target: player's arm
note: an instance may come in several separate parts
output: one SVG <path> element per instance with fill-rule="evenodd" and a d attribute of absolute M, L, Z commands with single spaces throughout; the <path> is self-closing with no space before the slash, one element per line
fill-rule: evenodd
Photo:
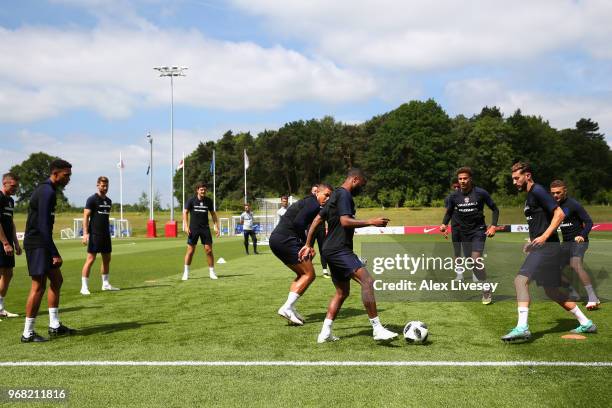
<path fill-rule="evenodd" d="M 187 226 L 186 227 L 187 234 L 190 234 L 189 221 L 189 211 L 186 207 L 184 210 L 183 208 L 182 220 L 183 218 L 183 225 Z"/>
<path fill-rule="evenodd" d="M 487 206 L 491 209 L 492 213 L 492 219 L 491 224 L 487 230 L 485 234 L 489 237 L 493 237 L 496 232 L 496 227 L 498 223 L 500 211 L 496 204 L 488 193 L 486 193 L 484 201 Z"/>
<path fill-rule="evenodd" d="M 39 199 L 39 207 L 38 227 L 46 247 L 50 252 L 52 256 L 52 262 L 53 266 L 58 267 L 62 264 L 62 259 L 54 243 L 52 235 L 51 216 L 51 209 L 52 203 L 55 199 L 55 195 L 50 186 L 49 188 L 40 192 Z"/>
<path fill-rule="evenodd" d="M 366 220 L 358 220 L 354 219 L 349 215 L 342 215 L 340 218 L 340 224 L 345 228 L 360 228 L 369 226 L 384 227 L 387 225 L 390 220 L 387 218 L 381 217 L 373 218 Z"/>
<path fill-rule="evenodd" d="M 591 218 L 582 205 L 578 203 L 577 208 L 577 214 L 582 223 L 583 227 L 582 231 L 579 235 L 575 237 L 575 242 L 583 242 L 587 239 L 590 232 L 593 226 L 593 222 Z"/>
<path fill-rule="evenodd" d="M 11 256 L 13 253 L 13 248 L 10 243 L 8 237 L 7 237 L 3 228 L 1 224 L 0 227 L 0 242 L 2 243 L 4 251 L 6 255 Z"/>
<path fill-rule="evenodd" d="M 563 211 L 560 207 L 556 207 L 553 213 L 553 217 L 551 223 L 547 229 L 543 234 L 536 238 L 531 242 L 531 246 L 537 247 L 542 246 L 551 235 L 556 232 L 565 217 L 565 215 Z"/>
<path fill-rule="evenodd" d="M 91 210 L 87 208 L 84 209 L 83 218 L 83 235 L 82 242 L 83 244 L 87 244 L 89 240 L 90 236 L 89 225 L 89 220 L 91 216 Z"/>
<path fill-rule="evenodd" d="M 16 255 L 21 255 L 22 251 L 21 247 L 20 246 L 19 241 L 17 237 L 16 227 L 15 226 L 14 221 L 12 221 L 13 223 L 13 239 L 14 247 Z"/>
<path fill-rule="evenodd" d="M 443 219 L 442 223 L 439 228 L 441 232 L 446 234 L 447 232 L 448 223 L 449 223 L 452 217 L 454 210 L 454 206 L 450 197 L 446 197 L 448 198 L 445 201 L 446 207 L 445 205 L 446 209 Z"/>
<path fill-rule="evenodd" d="M 219 237 L 220 235 L 220 227 L 218 218 L 215 211 L 210 211 L 211 216 L 213 221 L 213 226 L 215 233 L 216 237 Z"/>
<path fill-rule="evenodd" d="M 311 224 L 307 234 L 306 241 L 304 245 L 298 253 L 298 259 L 301 260 L 309 255 L 311 257 L 315 255 L 315 251 L 312 244 L 316 229 L 323 219 L 319 213 L 314 219 Z"/>

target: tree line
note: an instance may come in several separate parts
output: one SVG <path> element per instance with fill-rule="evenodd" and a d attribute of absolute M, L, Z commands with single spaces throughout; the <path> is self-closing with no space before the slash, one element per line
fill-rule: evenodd
<path fill-rule="evenodd" d="M 339 186 L 349 167 L 361 167 L 369 177 L 368 185 L 358 201 L 359 206 L 419 207 L 441 205 L 458 167 L 469 166 L 473 168 L 475 183 L 489 191 L 500 204 L 512 205 L 523 202 L 512 185 L 509 168 L 520 159 L 532 163 L 535 181 L 545 185 L 556 179 L 563 179 L 568 185 L 571 194 L 586 202 L 608 204 L 612 201 L 612 153 L 597 123 L 589 119 L 578 119 L 574 128 L 556 130 L 541 116 L 523 115 L 519 109 L 506 118 L 498 107 L 484 107 L 481 112 L 471 117 L 461 115 L 451 118 L 438 103 L 431 99 L 426 101 L 412 101 L 360 124 L 346 124 L 329 117 L 291 122 L 276 130 L 266 130 L 254 136 L 249 132 L 235 134 L 229 130 L 219 140 L 202 143 L 186 157 L 185 184 L 192 187 L 199 181 L 212 182 L 211 166 L 212 150 L 216 150 L 217 201 L 219 209 L 235 209 L 241 205 L 244 182 L 243 149 L 247 150 L 250 163 L 247 175 L 248 198 L 289 194 L 301 196 L 308 193 L 312 184 L 322 180 Z M 177 170 L 174 180 L 177 199 L 181 196 L 182 170 Z"/>

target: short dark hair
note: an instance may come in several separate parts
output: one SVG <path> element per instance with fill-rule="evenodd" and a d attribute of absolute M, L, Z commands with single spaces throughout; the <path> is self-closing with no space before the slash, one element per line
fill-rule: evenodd
<path fill-rule="evenodd" d="M 458 177 L 459 175 L 460 174 L 468 174 L 471 178 L 473 174 L 471 167 L 464 166 L 457 169 L 456 174 Z"/>
<path fill-rule="evenodd" d="M 364 173 L 361 169 L 353 167 L 354 168 L 350 168 L 347 174 L 347 177 L 359 177 L 365 179 L 366 179 L 366 177 Z"/>
<path fill-rule="evenodd" d="M 65 160 L 61 159 L 54 159 L 50 164 L 50 171 L 52 174 L 55 170 L 70 169 L 72 168 L 72 164 Z"/>
<path fill-rule="evenodd" d="M 527 173 L 533 173 L 532 170 L 531 166 L 528 162 L 524 162 L 520 161 L 514 164 L 511 169 L 512 172 L 520 171 L 522 173 L 520 174 Z"/>
<path fill-rule="evenodd" d="M 208 189 L 207 184 L 203 182 L 198 182 L 195 186 L 195 190 L 197 193 L 197 190 L 201 189 L 199 188 L 204 188 Z"/>
<path fill-rule="evenodd" d="M 104 176 L 99 176 L 97 180 L 97 184 L 102 183 L 107 183 L 108 185 L 109 181 L 108 177 Z"/>
<path fill-rule="evenodd" d="M 281 200 L 286 199 L 288 200 L 288 196 L 287 195 L 283 195 L 282 197 L 281 195 Z"/>
<path fill-rule="evenodd" d="M 557 188 L 561 187 L 563 188 L 567 188 L 567 187 L 564 181 L 560 180 L 555 180 L 550 184 L 550 188 Z"/>
<path fill-rule="evenodd" d="M 320 183 L 319 185 L 318 183 L 318 188 L 328 189 L 332 191 L 333 191 L 333 187 L 330 184 L 326 183 Z"/>
<path fill-rule="evenodd" d="M 8 179 L 12 179 L 16 181 L 19 181 L 19 177 L 15 174 L 11 172 L 8 172 L 4 174 L 3 173 L 2 180 Z"/>

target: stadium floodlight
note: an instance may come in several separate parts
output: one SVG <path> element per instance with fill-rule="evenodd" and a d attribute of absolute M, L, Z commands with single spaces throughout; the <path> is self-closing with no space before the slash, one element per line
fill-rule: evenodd
<path fill-rule="evenodd" d="M 184 71 L 188 69 L 187 67 L 182 67 L 174 66 L 170 67 L 166 66 L 161 66 L 152 68 L 160 72 L 160 77 L 170 77 L 171 99 L 171 113 L 170 117 L 171 139 L 171 144 L 170 153 L 171 157 L 170 178 L 171 186 L 170 207 L 171 211 L 170 218 L 170 225 L 173 226 L 173 231 L 176 231 L 176 224 L 174 221 L 174 193 L 173 180 L 174 172 L 173 143 L 174 139 L 173 122 L 173 81 L 174 77 L 186 76 L 185 75 Z M 176 237 L 176 232 L 169 235 Z"/>

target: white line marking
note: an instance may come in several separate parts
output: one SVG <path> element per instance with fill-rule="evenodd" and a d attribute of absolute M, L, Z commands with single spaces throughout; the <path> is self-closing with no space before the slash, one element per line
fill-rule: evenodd
<path fill-rule="evenodd" d="M 559 367 L 612 367 L 612 362 L 608 361 L 601 362 L 551 361 L 25 361 L 21 362 L 0 362 L 0 367 L 43 367 L 52 366 L 57 367 L 74 366 L 191 366 L 308 366 L 321 367 L 325 366 L 376 367 L 399 366 L 439 366 L 480 367 L 484 366 L 495 367 L 540 366 Z"/>

